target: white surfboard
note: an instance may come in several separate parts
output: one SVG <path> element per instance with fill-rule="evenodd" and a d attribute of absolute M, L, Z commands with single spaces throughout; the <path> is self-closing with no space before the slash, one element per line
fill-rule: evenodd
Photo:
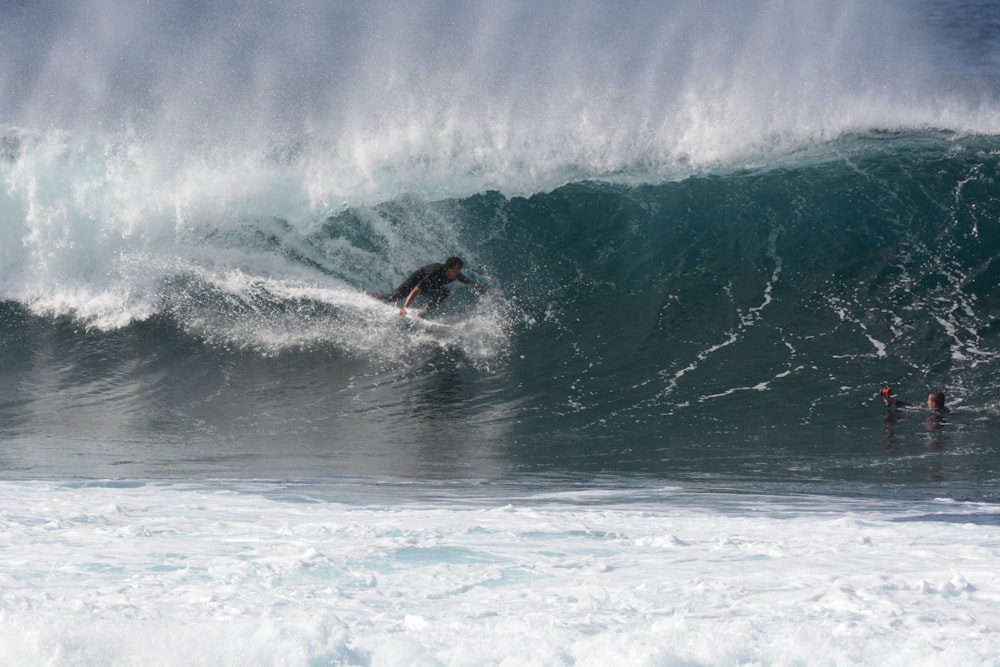
<path fill-rule="evenodd" d="M 457 328 L 454 325 L 448 324 L 431 319 L 417 316 L 421 309 L 417 308 L 408 309 L 406 317 L 399 317 L 400 308 L 394 305 L 385 303 L 375 293 L 366 293 L 375 300 L 385 305 L 386 312 L 391 313 L 390 317 L 395 317 L 401 319 L 407 324 L 417 327 L 422 327 L 429 330 L 452 330 Z"/>
<path fill-rule="evenodd" d="M 417 314 L 411 311 L 409 311 L 404 319 L 409 323 L 431 329 L 435 329 L 448 330 L 455 329 L 456 326 L 417 316 Z"/>

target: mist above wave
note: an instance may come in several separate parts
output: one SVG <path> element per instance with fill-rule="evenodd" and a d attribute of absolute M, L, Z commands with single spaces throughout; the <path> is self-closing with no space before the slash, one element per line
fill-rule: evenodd
<path fill-rule="evenodd" d="M 757 163 L 773 154 L 870 128 L 935 128 L 992 133 L 1000 129 L 995 93 L 973 76 L 964 90 L 953 75 L 976 65 L 944 56 L 949 38 L 906 3 L 761 1 L 742 4 L 690 2 L 614 6 L 601 3 L 306 3 L 293 8 L 250 2 L 198 5 L 66 2 L 14 10 L 2 30 L 6 48 L 0 59 L 0 122 L 27 128 L 61 128 L 80 133 L 120 136 L 156 151 L 180 146 L 228 165 L 263 152 L 307 165 L 312 196 L 325 199 L 372 200 L 411 191 L 453 197 L 493 188 L 516 194 L 545 190 L 574 180 L 632 174 L 655 180 L 721 164 Z"/>

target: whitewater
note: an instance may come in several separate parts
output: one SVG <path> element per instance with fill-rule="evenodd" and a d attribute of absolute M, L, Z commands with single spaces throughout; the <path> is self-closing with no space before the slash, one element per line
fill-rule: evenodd
<path fill-rule="evenodd" d="M 1000 588 L 994 566 L 1000 519 L 996 506 L 934 501 L 902 505 L 801 497 L 757 497 L 647 485 L 615 492 L 586 487 L 531 491 L 496 488 L 403 488 L 388 481 L 379 493 L 395 498 L 393 504 L 371 503 L 371 481 L 346 480 L 332 486 L 196 484 L 4 484 L 4 503 L 16 502 L 18 511 L 4 516 L 3 645 L 7 664 L 581 664 L 990 664 L 998 649 L 996 634 Z"/>
<path fill-rule="evenodd" d="M 1000 654 L 1000 504 L 1000 383 L 1000 4 L 991 0 L 940 2 L 510 2 L 65 2 L 11 4 L 0 10 L 0 483 L 0 662 L 12 665 L 995 665 Z M 490 287 L 485 299 L 459 284 L 433 317 L 450 327 L 416 327 L 365 293 L 391 290 L 421 265 L 459 254 L 469 277 Z M 878 391 L 885 383 L 913 407 L 887 411 Z M 947 415 L 921 407 L 930 390 L 947 394 Z"/>

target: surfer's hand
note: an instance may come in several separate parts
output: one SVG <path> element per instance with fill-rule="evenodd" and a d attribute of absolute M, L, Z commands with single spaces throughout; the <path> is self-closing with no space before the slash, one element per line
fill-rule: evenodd
<path fill-rule="evenodd" d="M 890 395 L 891 387 L 886 385 L 881 388 L 880 393 L 886 405 L 891 405 L 892 399 Z"/>
<path fill-rule="evenodd" d="M 406 317 L 407 314 L 407 310 L 404 306 L 400 311 L 400 316 L 402 317 Z"/>

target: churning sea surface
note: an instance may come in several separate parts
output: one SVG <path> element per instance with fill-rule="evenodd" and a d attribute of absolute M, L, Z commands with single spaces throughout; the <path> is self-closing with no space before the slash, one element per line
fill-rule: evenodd
<path fill-rule="evenodd" d="M 503 2 L 55 2 L 0 7 L 0 539 L 0 663 L 19 665 L 999 665 L 1000 646 L 1000 5 L 994 1 Z M 449 327 L 415 324 L 365 293 L 391 290 L 416 268 L 452 255 L 491 293 L 483 298 L 458 283 L 433 318 Z M 930 391 L 944 391 L 951 411 L 943 416 L 922 407 Z M 884 383 L 912 406 L 888 412 L 878 392 Z"/>

